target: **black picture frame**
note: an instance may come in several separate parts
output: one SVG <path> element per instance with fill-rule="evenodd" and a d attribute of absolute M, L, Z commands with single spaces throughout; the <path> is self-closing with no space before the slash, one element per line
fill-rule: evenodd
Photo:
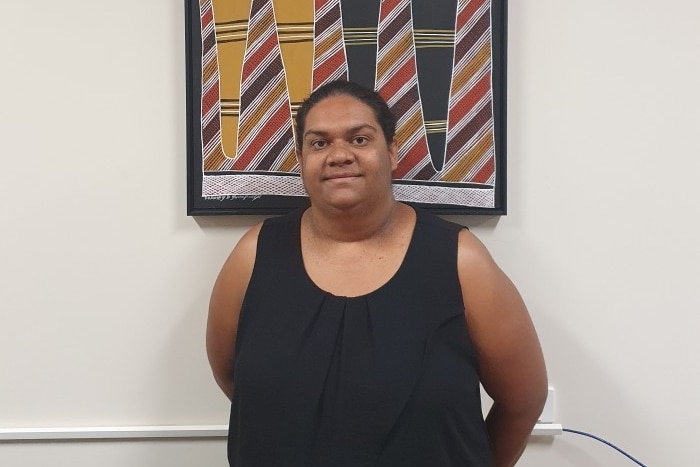
<path fill-rule="evenodd" d="M 186 90 L 187 216 L 280 214 L 309 205 L 306 196 L 286 196 L 267 194 L 228 193 L 214 196 L 203 194 L 203 181 L 206 174 L 202 161 L 202 125 L 201 112 L 202 90 L 202 42 L 200 8 L 200 0 L 185 0 Z M 494 141 L 494 168 L 495 180 L 490 187 L 493 204 L 487 207 L 459 204 L 424 203 L 408 200 L 412 204 L 439 214 L 456 215 L 505 215 L 507 211 L 506 195 L 507 181 L 507 138 L 507 0 L 491 0 L 491 81 Z M 409 183 L 414 186 L 427 185 L 436 186 L 440 183 L 394 180 L 395 186 Z"/>

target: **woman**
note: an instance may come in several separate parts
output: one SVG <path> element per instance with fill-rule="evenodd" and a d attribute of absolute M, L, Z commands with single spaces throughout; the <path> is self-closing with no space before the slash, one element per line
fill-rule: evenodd
<path fill-rule="evenodd" d="M 310 208 L 266 221 L 250 229 L 240 240 L 223 267 L 212 292 L 207 333 L 207 350 L 216 381 L 232 401 L 228 451 L 231 466 L 374 466 L 383 467 L 512 466 L 517 461 L 546 400 L 546 373 L 539 342 L 527 311 L 515 287 L 493 261 L 487 250 L 467 229 L 394 200 L 390 177 L 397 164 L 395 121 L 385 102 L 374 92 L 351 82 L 335 81 L 318 88 L 302 105 L 296 116 L 298 155 Z M 495 401 L 485 421 L 481 415 L 479 382 Z"/>

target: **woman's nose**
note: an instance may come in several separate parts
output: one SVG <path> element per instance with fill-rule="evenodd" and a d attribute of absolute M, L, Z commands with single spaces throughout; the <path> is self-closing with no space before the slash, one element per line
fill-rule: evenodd
<path fill-rule="evenodd" d="M 354 156 L 352 152 L 351 148 L 348 147 L 346 143 L 336 143 L 332 148 L 328 158 L 329 165 L 346 165 L 352 163 Z"/>

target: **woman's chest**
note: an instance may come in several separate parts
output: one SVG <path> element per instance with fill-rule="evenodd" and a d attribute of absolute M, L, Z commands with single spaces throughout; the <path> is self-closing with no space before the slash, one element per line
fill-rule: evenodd
<path fill-rule="evenodd" d="M 305 271 L 312 282 L 322 290 L 337 296 L 355 297 L 368 294 L 378 289 L 391 280 L 401 268 L 409 245 L 398 242 L 382 244 L 375 244 L 337 245 L 320 247 L 310 242 L 302 243 L 302 259 Z"/>

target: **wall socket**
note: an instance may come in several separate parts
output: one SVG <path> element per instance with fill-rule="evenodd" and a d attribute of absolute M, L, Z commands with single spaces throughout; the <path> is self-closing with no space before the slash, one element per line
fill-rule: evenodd
<path fill-rule="evenodd" d="M 548 392 L 546 401 L 542 412 L 538 420 L 538 423 L 554 423 L 555 417 L 555 388 L 549 385 Z"/>

